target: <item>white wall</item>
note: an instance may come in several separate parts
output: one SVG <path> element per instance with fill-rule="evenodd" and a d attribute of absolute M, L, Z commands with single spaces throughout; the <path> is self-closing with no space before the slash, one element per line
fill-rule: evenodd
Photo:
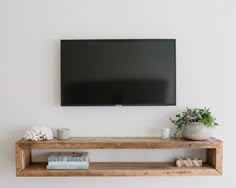
<path fill-rule="evenodd" d="M 1 185 L 23 187 L 27 188 L 32 187 L 52 186 L 60 188 L 68 186 L 93 187 L 131 187 L 140 188 L 146 186 L 155 188 L 163 186 L 167 188 L 178 187 L 209 187 L 222 188 L 228 181 L 233 188 L 236 184 L 234 179 L 235 159 L 234 138 L 236 129 L 234 123 L 236 100 L 235 48 L 236 40 L 235 10 L 236 2 L 227 0 L 111 0 L 0 0 L 0 139 L 0 169 Z M 54 128 L 67 127 L 73 129 L 72 136 L 158 136 L 160 128 L 171 126 L 169 118 L 186 107 L 210 107 L 220 124 L 216 132 L 216 136 L 224 141 L 224 175 L 220 177 L 85 177 L 63 178 L 15 178 L 14 144 L 16 140 L 20 139 L 27 129 L 36 125 Z M 59 39 L 73 39 L 83 38 L 177 38 L 177 106 L 169 107 L 60 107 Z"/>

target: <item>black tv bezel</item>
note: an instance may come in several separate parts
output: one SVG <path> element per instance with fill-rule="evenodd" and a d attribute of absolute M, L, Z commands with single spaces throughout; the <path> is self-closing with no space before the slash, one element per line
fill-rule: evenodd
<path fill-rule="evenodd" d="M 176 39 L 61 39 L 60 42 L 60 102 L 61 106 L 75 106 L 79 107 L 94 106 L 176 106 L 176 90 L 177 86 L 176 79 Z M 82 104 L 84 105 L 78 104 L 66 104 L 63 100 L 63 96 L 62 85 L 63 85 L 62 81 L 63 79 L 61 66 L 62 62 L 61 60 L 62 58 L 62 47 L 61 49 L 62 43 L 65 41 L 173 41 L 174 43 L 174 70 L 175 68 L 174 75 L 174 79 L 175 77 L 174 84 L 174 103 L 166 104 Z"/>

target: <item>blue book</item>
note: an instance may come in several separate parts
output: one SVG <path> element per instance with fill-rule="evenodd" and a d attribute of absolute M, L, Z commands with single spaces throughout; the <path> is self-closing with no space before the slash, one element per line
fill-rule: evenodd
<path fill-rule="evenodd" d="M 47 165 L 47 169 L 50 170 L 68 170 L 66 169 L 71 170 L 69 169 L 74 170 L 87 170 L 89 168 L 89 164 L 87 165 L 71 165 L 57 166 L 57 165 L 55 166 L 51 165 Z"/>
<path fill-rule="evenodd" d="M 51 161 L 50 162 L 49 160 L 48 165 L 52 166 L 50 165 L 55 166 L 62 166 L 66 165 L 67 166 L 72 165 L 70 166 L 77 165 L 86 165 L 90 162 L 89 161 L 83 162 L 76 162 L 72 161 L 74 162 L 66 161 L 67 162 L 61 161 L 59 162 L 55 161 L 57 162 Z"/>
<path fill-rule="evenodd" d="M 55 152 L 51 154 L 50 155 L 48 158 L 48 162 L 87 162 L 89 161 L 89 157 L 88 152 Z"/>

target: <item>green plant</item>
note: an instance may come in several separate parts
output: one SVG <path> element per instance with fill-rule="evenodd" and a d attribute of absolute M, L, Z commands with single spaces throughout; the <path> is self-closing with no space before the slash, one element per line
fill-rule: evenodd
<path fill-rule="evenodd" d="M 182 136 L 182 132 L 185 126 L 191 122 L 200 122 L 204 124 L 205 126 L 209 127 L 213 127 L 218 126 L 218 123 L 217 123 L 215 118 L 211 113 L 209 109 L 210 108 L 195 108 L 189 109 L 191 108 L 186 108 L 186 110 L 179 114 L 176 114 L 176 120 L 170 119 L 173 124 L 177 126 L 174 136 L 176 137 L 180 137 Z"/>

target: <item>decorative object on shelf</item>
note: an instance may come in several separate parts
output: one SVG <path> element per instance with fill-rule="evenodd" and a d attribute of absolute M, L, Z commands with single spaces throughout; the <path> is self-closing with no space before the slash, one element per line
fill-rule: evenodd
<path fill-rule="evenodd" d="M 80 169 L 80 170 L 89 168 L 89 164 L 90 160 L 88 152 L 55 152 L 51 154 L 50 154 L 48 158 L 48 163 L 47 168 L 48 170 L 55 169 Z"/>
<path fill-rule="evenodd" d="M 174 135 L 176 137 L 182 137 L 182 136 L 187 139 L 194 140 L 205 140 L 211 138 L 215 130 L 215 127 L 219 125 L 216 122 L 216 120 L 209 110 L 209 108 L 194 108 L 192 109 L 188 108 L 180 114 L 176 115 L 177 120 L 174 120 L 170 118 L 171 122 L 177 126 L 176 131 Z"/>
<path fill-rule="evenodd" d="M 177 158 L 176 161 L 176 166 L 179 167 L 201 167 L 202 165 L 202 160 L 198 158 Z"/>
<path fill-rule="evenodd" d="M 57 138 L 61 140 L 68 139 L 70 138 L 70 129 L 66 128 L 61 128 L 57 129 Z"/>
<path fill-rule="evenodd" d="M 24 139 L 26 140 L 35 141 L 52 140 L 53 140 L 53 133 L 51 129 L 46 127 L 32 127 L 32 128 L 26 131 L 24 135 Z"/>
<path fill-rule="evenodd" d="M 170 128 L 162 128 L 161 131 L 161 138 L 164 139 L 169 139 L 170 137 Z"/>

